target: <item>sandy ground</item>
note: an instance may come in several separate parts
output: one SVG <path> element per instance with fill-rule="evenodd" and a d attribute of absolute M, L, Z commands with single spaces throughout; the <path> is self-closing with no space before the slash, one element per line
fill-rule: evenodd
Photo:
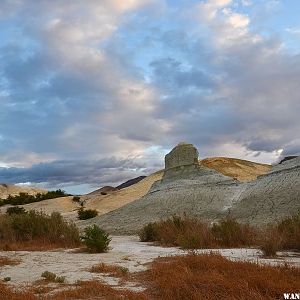
<path fill-rule="evenodd" d="M 181 255 L 189 252 L 174 247 L 170 248 L 155 246 L 150 243 L 140 243 L 137 236 L 113 236 L 111 244 L 111 250 L 107 253 L 99 254 L 75 253 L 74 250 L 60 250 L 44 252 L 36 251 L 37 252 L 20 251 L 0 252 L 0 256 L 4 256 L 21 260 L 20 265 L 10 266 L 5 266 L 0 268 L 0 278 L 11 277 L 11 284 L 19 286 L 27 285 L 41 279 L 41 274 L 46 270 L 54 273 L 59 276 L 65 276 L 67 283 L 74 283 L 78 280 L 102 279 L 107 283 L 113 286 L 119 286 L 119 279 L 102 274 L 90 273 L 88 270 L 93 266 L 102 262 L 128 268 L 129 272 L 137 272 L 145 270 L 149 262 L 158 257 L 163 257 L 173 255 Z M 275 259 L 268 259 L 262 258 L 260 250 L 254 249 L 220 249 L 218 250 L 197 250 L 197 253 L 206 253 L 211 251 L 218 252 L 229 259 L 236 260 L 251 261 L 263 264 L 279 265 L 286 262 L 292 265 L 300 267 L 300 257 L 292 253 L 279 253 L 282 255 Z M 131 283 L 125 286 L 134 290 L 140 290 L 144 288 Z"/>

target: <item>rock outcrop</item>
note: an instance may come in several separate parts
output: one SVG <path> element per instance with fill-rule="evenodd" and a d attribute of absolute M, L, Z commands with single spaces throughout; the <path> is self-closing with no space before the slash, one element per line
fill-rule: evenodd
<path fill-rule="evenodd" d="M 144 224 L 177 214 L 183 214 L 211 221 L 215 221 L 229 214 L 241 221 L 260 225 L 275 221 L 296 213 L 300 208 L 300 158 L 290 160 L 272 168 L 270 172 L 251 182 L 240 182 L 222 174 L 217 171 L 198 164 L 198 152 L 191 144 L 179 144 L 165 157 L 166 168 L 163 178 L 154 183 L 146 195 L 120 208 L 98 217 L 92 221 L 82 222 L 83 227 L 94 221 L 110 233 L 119 234 L 135 234 Z"/>

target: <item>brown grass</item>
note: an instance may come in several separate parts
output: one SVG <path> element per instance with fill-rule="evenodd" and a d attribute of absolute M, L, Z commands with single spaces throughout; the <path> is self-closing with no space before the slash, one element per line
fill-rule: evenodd
<path fill-rule="evenodd" d="M 249 300 L 256 299 L 260 300 L 265 299 L 281 299 L 285 293 L 299 292 L 300 282 L 300 268 L 294 268 L 286 265 L 281 267 L 263 266 L 254 263 L 230 261 L 219 255 L 215 254 L 206 254 L 202 255 L 191 254 L 183 256 L 177 256 L 165 258 L 158 258 L 151 264 L 149 269 L 142 273 L 138 273 L 135 277 L 139 284 L 147 287 L 146 291 L 142 293 L 134 292 L 123 289 L 115 289 L 99 281 L 87 281 L 79 282 L 73 285 L 66 285 L 63 290 L 57 292 L 53 291 L 49 294 L 47 289 L 43 290 L 33 287 L 27 290 L 15 291 L 7 285 L 0 283 L 0 299 L 11 300 L 23 299 L 30 300 L 66 300 L 71 299 L 75 300 L 88 299 L 119 300 L 117 299 L 140 300 L 159 299 L 170 300 L 199 300 L 203 299 L 210 300 L 216 299 L 233 300 L 242 299 Z M 113 270 L 112 266 L 105 265 L 100 267 L 101 271 L 109 270 Z"/>
<path fill-rule="evenodd" d="M 70 285 L 69 289 L 56 292 L 50 295 L 35 294 L 38 290 L 35 288 L 30 288 L 26 290 L 18 291 L 4 284 L 0 283 L 0 299 L 11 300 L 72 300 L 77 300 L 86 299 L 90 300 L 94 299 L 105 300 L 148 300 L 149 298 L 145 295 L 143 293 L 133 292 L 124 289 L 119 289 L 117 290 L 98 281 L 83 281 L 71 286 Z M 41 292 L 45 292 L 48 290 L 44 290 Z"/>
<path fill-rule="evenodd" d="M 106 264 L 104 263 L 100 263 L 100 264 L 93 266 L 92 267 L 89 271 L 93 273 L 103 273 L 108 274 L 112 276 L 119 277 L 123 277 L 128 275 L 128 269 L 124 267 L 113 265 Z"/>
<path fill-rule="evenodd" d="M 19 259 L 14 259 L 3 256 L 0 256 L 0 267 L 8 265 L 17 265 L 21 262 L 20 261 Z"/>
<path fill-rule="evenodd" d="M 16 242 L 12 241 L 10 242 L 4 243 L 1 247 L 3 251 L 45 251 L 62 248 L 69 248 L 78 247 L 78 244 L 70 244 L 59 241 L 55 242 L 52 242 L 45 239 L 33 239 L 35 240 Z"/>
<path fill-rule="evenodd" d="M 194 218 L 175 216 L 170 218 L 145 225 L 140 232 L 140 240 L 155 242 L 167 246 L 178 246 L 185 249 L 201 249 L 224 248 L 251 247 L 257 247 L 261 249 L 265 256 L 275 256 L 277 251 L 284 250 L 291 250 L 300 251 L 300 214 L 295 216 L 287 218 L 275 224 L 269 225 L 263 228 L 258 228 L 245 224 L 239 223 L 234 219 L 230 218 L 226 218 L 211 226 L 201 220 Z"/>
<path fill-rule="evenodd" d="M 247 262 L 236 262 L 230 261 L 217 254 L 197 255 L 191 254 L 189 255 L 158 259 L 153 263 L 151 269 L 145 273 L 145 275 L 150 285 L 148 292 L 153 295 L 155 299 L 173 300 L 226 299 L 230 300 L 239 299 L 281 299 L 286 292 L 298 292 L 300 285 L 300 268 L 283 267 L 261 266 L 256 264 Z"/>
<path fill-rule="evenodd" d="M 247 224 L 240 224 L 235 220 L 228 218 L 221 221 L 211 227 L 206 223 L 198 219 L 185 216 L 173 216 L 173 217 L 146 225 L 140 232 L 140 237 L 141 241 L 154 241 L 167 246 L 178 246 L 185 249 L 204 249 L 228 247 L 227 248 L 249 246 L 255 244 L 256 240 L 255 241 L 256 230 Z"/>
<path fill-rule="evenodd" d="M 27 290 L 17 291 L 13 290 L 12 288 L 7 285 L 0 282 L 0 299 L 11 300 L 19 300 L 23 299 L 30 300 L 38 300 L 38 296 L 37 298 L 30 290 L 28 292 Z"/>

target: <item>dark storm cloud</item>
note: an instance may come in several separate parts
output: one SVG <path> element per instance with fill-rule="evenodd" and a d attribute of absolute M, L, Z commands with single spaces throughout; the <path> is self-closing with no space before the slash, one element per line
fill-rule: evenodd
<path fill-rule="evenodd" d="M 258 158 L 262 155 L 270 161 L 276 159 L 277 151 L 283 148 L 283 154 L 299 154 L 300 68 L 300 56 L 285 49 L 282 40 L 273 34 L 265 35 L 251 28 L 251 18 L 235 10 L 236 1 L 222 1 L 178 2 L 178 6 L 160 1 L 66 1 L 62 0 L 44 1 L 2 1 L 0 5 L 1 39 L 0 48 L 0 165 L 18 167 L 0 170 L 0 180 L 13 183 L 22 182 L 46 182 L 55 185 L 60 183 L 73 184 L 122 181 L 156 167 L 162 167 L 164 150 L 168 150 L 180 141 L 189 141 L 197 146 L 202 156 L 223 155 Z M 152 149 L 159 145 L 159 154 Z M 143 4 L 151 5 L 144 8 Z"/>
<path fill-rule="evenodd" d="M 145 164 L 141 162 L 133 162 L 133 160 L 119 160 L 115 158 L 109 158 L 96 161 L 76 160 L 55 161 L 53 162 L 37 164 L 27 168 L 0 168 L 0 182 L 15 183 L 25 183 L 29 182 L 40 183 L 51 183 L 52 187 L 63 183 L 68 185 L 73 184 L 73 185 L 85 183 L 94 186 L 108 183 L 112 184 L 112 183 L 116 184 L 127 179 L 127 178 L 136 174 L 145 174 Z"/>

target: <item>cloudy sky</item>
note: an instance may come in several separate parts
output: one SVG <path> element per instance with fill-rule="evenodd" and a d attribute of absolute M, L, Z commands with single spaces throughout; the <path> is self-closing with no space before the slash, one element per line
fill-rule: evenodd
<path fill-rule="evenodd" d="M 198 147 L 201 158 L 213 156 L 228 156 L 269 163 L 276 162 L 280 156 L 300 154 L 300 0 L 61 0 L 0 0 L 0 182 L 30 184 L 51 188 L 61 188 L 74 193 L 82 193 L 107 184 L 114 185 L 130 178 L 149 173 L 162 168 L 164 155 L 180 141 L 189 141 Z"/>

